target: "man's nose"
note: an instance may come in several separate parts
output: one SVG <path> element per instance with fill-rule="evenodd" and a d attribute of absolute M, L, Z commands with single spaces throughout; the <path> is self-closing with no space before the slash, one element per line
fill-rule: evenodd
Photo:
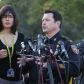
<path fill-rule="evenodd" d="M 46 22 L 44 21 L 43 20 L 42 25 L 46 25 Z"/>

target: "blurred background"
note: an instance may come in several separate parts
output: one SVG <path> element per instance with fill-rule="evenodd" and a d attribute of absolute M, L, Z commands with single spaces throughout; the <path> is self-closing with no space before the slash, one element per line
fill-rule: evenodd
<path fill-rule="evenodd" d="M 9 4 L 13 6 L 15 10 L 19 20 L 19 23 L 18 30 L 24 34 L 26 36 L 28 36 L 34 38 L 36 37 L 38 33 L 42 33 L 41 27 L 42 15 L 44 11 L 44 10 L 49 9 L 54 9 L 58 11 L 62 14 L 63 20 L 62 30 L 62 34 L 68 37 L 74 41 L 74 42 L 78 42 L 84 38 L 84 0 L 0 0 L 0 9 L 3 5 L 7 5 Z"/>

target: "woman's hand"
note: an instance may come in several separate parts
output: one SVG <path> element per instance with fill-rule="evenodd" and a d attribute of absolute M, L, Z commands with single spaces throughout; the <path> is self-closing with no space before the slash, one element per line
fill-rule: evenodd
<path fill-rule="evenodd" d="M 7 50 L 5 49 L 1 49 L 0 52 L 0 59 L 3 58 L 7 57 Z"/>

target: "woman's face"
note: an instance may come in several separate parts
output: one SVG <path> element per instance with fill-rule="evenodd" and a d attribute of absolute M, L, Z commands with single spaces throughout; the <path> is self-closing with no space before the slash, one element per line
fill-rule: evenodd
<path fill-rule="evenodd" d="M 7 12 L 2 18 L 2 22 L 3 28 L 11 28 L 13 26 L 14 22 L 14 18 L 12 14 L 13 13 Z"/>

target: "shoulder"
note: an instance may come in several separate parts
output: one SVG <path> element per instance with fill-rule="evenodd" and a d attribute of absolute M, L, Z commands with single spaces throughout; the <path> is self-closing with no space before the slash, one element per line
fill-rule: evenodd
<path fill-rule="evenodd" d="M 76 44 L 80 52 L 80 53 L 84 54 L 84 39 L 82 40 L 78 43 Z"/>
<path fill-rule="evenodd" d="M 62 39 L 64 43 L 66 48 L 70 50 L 69 51 L 71 50 L 72 51 L 76 54 L 80 53 L 79 52 L 79 50 L 72 40 L 71 40 L 67 37 L 63 36 Z"/>
<path fill-rule="evenodd" d="M 20 33 L 22 32 L 17 32 L 18 34 L 19 39 L 20 38 L 24 38 L 24 34 Z"/>
<path fill-rule="evenodd" d="M 83 47 L 84 47 L 84 39 L 82 40 L 78 43 L 77 44 L 78 48 Z"/>
<path fill-rule="evenodd" d="M 69 38 L 65 36 L 61 36 L 61 39 L 64 43 L 73 45 L 73 41 Z"/>
<path fill-rule="evenodd" d="M 22 33 L 18 32 L 17 31 L 19 41 L 23 41 L 25 38 L 25 37 Z"/>
<path fill-rule="evenodd" d="M 20 32 L 18 32 L 18 35 L 23 36 L 24 36 L 24 34 Z"/>

